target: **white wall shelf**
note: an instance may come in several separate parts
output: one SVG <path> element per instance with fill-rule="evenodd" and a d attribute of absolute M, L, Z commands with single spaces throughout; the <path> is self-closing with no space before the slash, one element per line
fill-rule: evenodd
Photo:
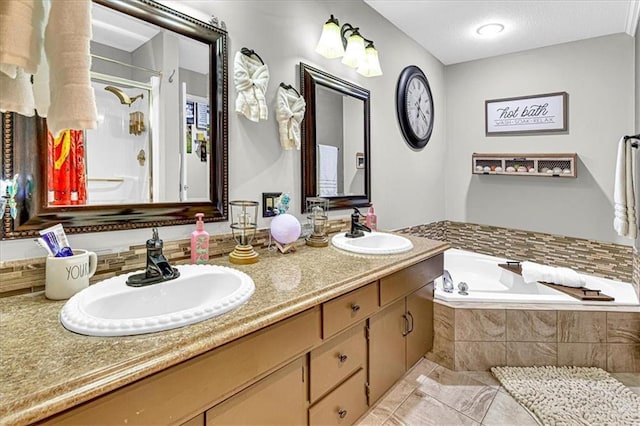
<path fill-rule="evenodd" d="M 488 154 L 472 153 L 472 173 L 482 175 L 532 176 L 548 177 L 577 178 L 577 172 L 576 165 L 577 153 L 571 153 L 537 154 L 533 153 L 529 154 L 497 153 Z"/>

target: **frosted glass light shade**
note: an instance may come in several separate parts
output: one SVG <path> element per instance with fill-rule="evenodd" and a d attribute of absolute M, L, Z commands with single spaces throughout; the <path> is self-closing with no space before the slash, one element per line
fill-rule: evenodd
<path fill-rule="evenodd" d="M 337 58 L 344 56 L 345 52 L 340 33 L 340 28 L 336 23 L 329 21 L 324 24 L 321 36 L 315 51 L 328 59 Z"/>
<path fill-rule="evenodd" d="M 356 68 L 363 62 L 366 60 L 364 41 L 363 37 L 359 33 L 355 32 L 349 36 L 346 49 L 345 54 L 342 60 L 342 63 L 352 68 Z"/>
<path fill-rule="evenodd" d="M 373 45 L 369 45 L 365 50 L 366 58 L 358 68 L 357 71 L 360 74 L 366 77 L 371 77 L 380 76 L 383 74 L 380 65 L 377 51 Z"/>

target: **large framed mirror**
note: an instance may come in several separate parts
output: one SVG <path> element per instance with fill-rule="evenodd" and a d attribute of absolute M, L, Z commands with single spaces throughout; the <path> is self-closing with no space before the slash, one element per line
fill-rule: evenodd
<path fill-rule="evenodd" d="M 370 151 L 370 91 L 361 87 L 300 62 L 300 77 L 301 87 L 306 104 L 305 116 L 302 125 L 303 140 L 302 147 L 302 211 L 305 211 L 307 197 L 321 197 L 329 199 L 329 208 L 341 208 L 362 207 L 370 205 L 370 176 L 371 172 Z"/>
<path fill-rule="evenodd" d="M 228 206 L 228 128 L 227 105 L 228 60 L 226 31 L 183 14 L 151 0 L 92 0 L 91 78 L 98 112 L 97 129 L 66 131 L 55 137 L 47 130 L 45 119 L 9 113 L 2 114 L 2 166 L 0 199 L 6 207 L 3 211 L 2 239 L 30 237 L 46 226 L 61 222 L 69 233 L 114 230 L 192 223 L 195 213 L 203 212 L 207 222 L 227 220 Z"/>

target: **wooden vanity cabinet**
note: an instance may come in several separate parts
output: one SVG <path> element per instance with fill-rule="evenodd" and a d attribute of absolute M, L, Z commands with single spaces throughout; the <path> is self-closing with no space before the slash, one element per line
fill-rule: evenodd
<path fill-rule="evenodd" d="M 306 389 L 307 381 L 306 356 L 303 356 L 236 395 L 206 411 L 205 416 L 207 426 L 220 425 L 302 425 L 306 423 L 307 394 Z"/>
<path fill-rule="evenodd" d="M 380 297 L 382 309 L 369 318 L 369 405 L 373 404 L 412 366 L 431 349 L 433 338 L 433 280 L 443 273 L 443 255 L 438 255 L 380 280 Z"/>
<path fill-rule="evenodd" d="M 223 424 L 262 425 L 351 425 L 431 348 L 433 333 L 433 280 L 443 272 L 443 255 L 437 255 L 272 325 L 45 420 L 44 424 L 178 424 L 196 426 Z"/>

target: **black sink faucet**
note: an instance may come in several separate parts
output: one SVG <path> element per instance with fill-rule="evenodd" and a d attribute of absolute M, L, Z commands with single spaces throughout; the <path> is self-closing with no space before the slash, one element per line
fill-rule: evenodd
<path fill-rule="evenodd" d="M 350 238 L 354 238 L 363 237 L 364 235 L 363 231 L 371 232 L 371 229 L 365 225 L 359 222 L 359 217 L 365 217 L 358 209 L 354 207 L 354 211 L 351 215 L 351 225 L 350 232 L 346 233 L 344 237 Z"/>
<path fill-rule="evenodd" d="M 147 251 L 146 256 L 146 268 L 144 273 L 131 275 L 127 279 L 126 284 L 135 287 L 140 287 L 174 279 L 180 276 L 179 271 L 170 265 L 168 261 L 162 252 L 163 248 L 163 242 L 159 237 L 157 228 L 153 228 L 152 238 L 146 241 L 146 247 Z"/>

